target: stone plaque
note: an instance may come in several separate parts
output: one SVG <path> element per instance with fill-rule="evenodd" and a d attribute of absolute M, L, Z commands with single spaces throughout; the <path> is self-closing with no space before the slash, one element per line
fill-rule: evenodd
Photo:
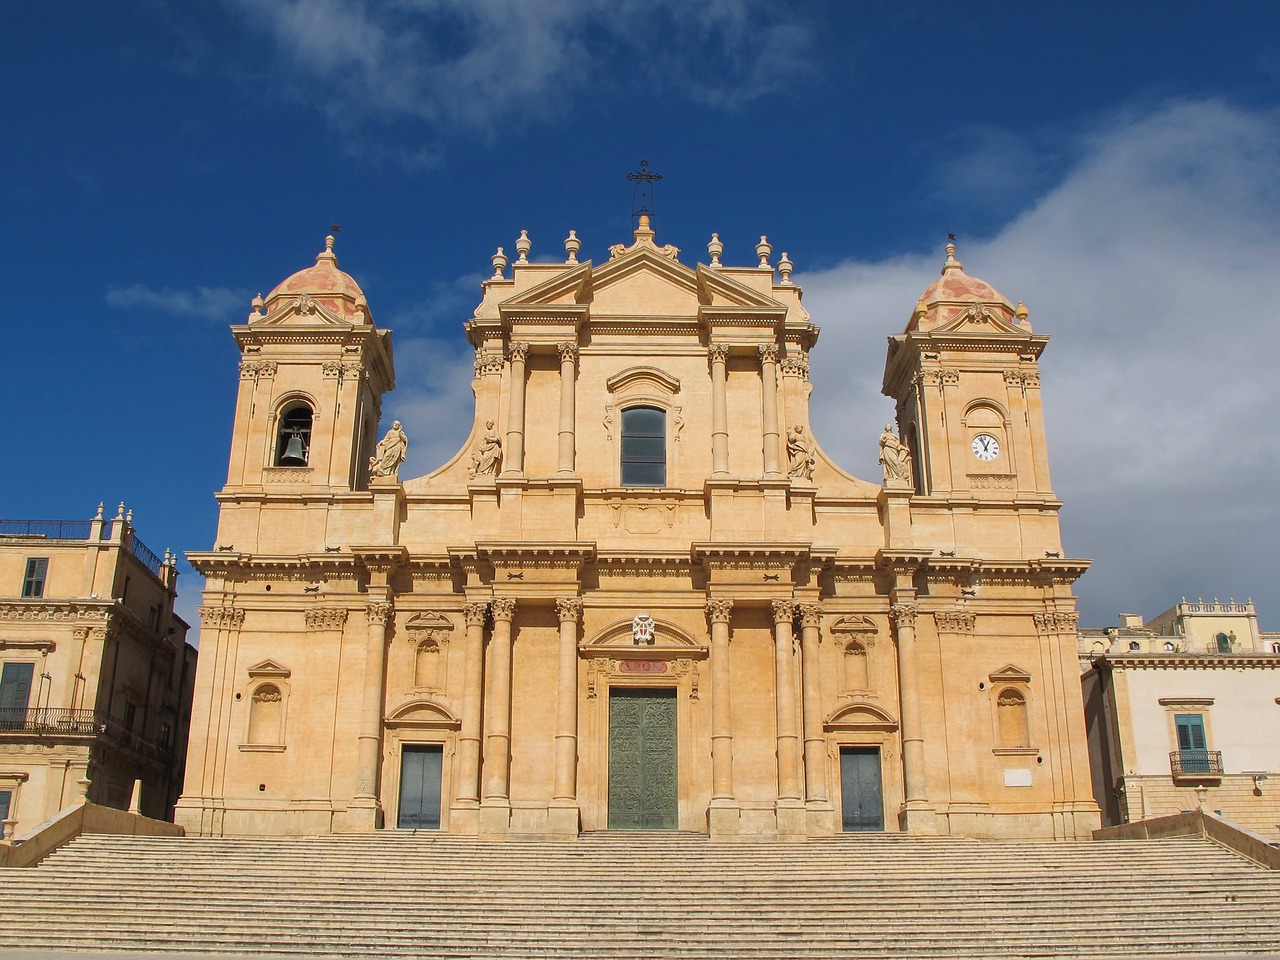
<path fill-rule="evenodd" d="M 620 673 L 629 674 L 644 674 L 655 675 L 668 673 L 668 666 L 665 661 L 645 660 L 623 660 L 618 662 L 618 669 Z"/>

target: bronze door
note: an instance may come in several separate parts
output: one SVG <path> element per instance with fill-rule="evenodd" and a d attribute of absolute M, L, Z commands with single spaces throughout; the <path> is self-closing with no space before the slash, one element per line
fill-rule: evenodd
<path fill-rule="evenodd" d="M 608 825 L 610 829 L 677 829 L 677 731 L 675 690 L 671 689 L 612 689 L 610 694 L 609 745 L 609 802 Z"/>

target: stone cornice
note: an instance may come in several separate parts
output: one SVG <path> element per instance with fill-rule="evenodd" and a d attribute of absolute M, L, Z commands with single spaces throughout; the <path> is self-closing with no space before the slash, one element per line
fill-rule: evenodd
<path fill-rule="evenodd" d="M 69 600 L 30 599 L 26 600 L 11 600 L 0 602 L 0 620 L 19 621 L 53 621 L 62 622 L 85 621 L 106 622 L 116 607 L 115 601 L 107 599 L 79 599 Z"/>
<path fill-rule="evenodd" d="M 1245 668 L 1280 669 L 1280 655 L 1253 654 L 1233 655 L 1211 654 L 1161 653 L 1149 654 L 1135 653 L 1131 654 L 1105 654 L 1094 661 L 1094 669 L 1157 669 L 1161 670 L 1194 668 L 1203 669 L 1230 669 Z"/>
<path fill-rule="evenodd" d="M 807 542 L 777 543 L 759 541 L 739 543 L 709 542 L 696 542 L 691 545 L 691 557 L 694 562 L 712 566 L 755 567 L 774 567 L 780 564 L 788 564 L 809 559 L 813 544 Z"/>
<path fill-rule="evenodd" d="M 195 569 L 204 576 L 220 579 L 251 579 L 310 580 L 321 579 L 343 573 L 353 577 L 359 565 L 353 553 L 340 553 L 285 555 L 265 555 L 223 550 L 206 552 L 190 552 L 185 555 Z"/>

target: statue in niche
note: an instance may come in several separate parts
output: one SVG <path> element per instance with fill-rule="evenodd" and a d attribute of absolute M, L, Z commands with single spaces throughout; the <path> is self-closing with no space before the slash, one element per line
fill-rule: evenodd
<path fill-rule="evenodd" d="M 494 423 L 491 419 L 486 424 L 486 430 L 479 443 L 476 453 L 472 455 L 469 476 L 473 478 L 484 476 L 495 476 L 499 471 L 503 456 L 501 440 L 494 429 Z"/>
<path fill-rule="evenodd" d="M 892 424 L 886 424 L 879 441 L 880 445 L 879 461 L 883 467 L 885 486 L 905 486 L 911 483 L 911 457 L 908 449 L 894 432 Z"/>
<path fill-rule="evenodd" d="M 407 436 L 403 430 L 400 421 L 396 420 L 383 438 L 376 446 L 375 453 L 369 460 L 370 479 L 388 477 L 398 481 L 398 467 L 405 460 L 408 444 Z"/>
<path fill-rule="evenodd" d="M 655 641 L 655 622 L 652 616 L 647 613 L 639 613 L 634 617 L 632 622 L 633 640 L 636 645 L 653 645 Z"/>
<path fill-rule="evenodd" d="M 812 480 L 817 460 L 815 446 L 812 440 L 805 435 L 803 426 L 796 425 L 791 427 L 787 437 L 787 451 L 789 459 L 789 466 L 788 475 L 793 478 L 802 478 L 806 480 Z"/>

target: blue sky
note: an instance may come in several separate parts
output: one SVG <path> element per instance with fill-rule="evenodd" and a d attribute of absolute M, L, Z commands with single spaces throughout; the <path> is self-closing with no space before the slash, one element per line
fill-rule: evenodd
<path fill-rule="evenodd" d="M 570 228 L 595 260 L 629 234 L 632 191 L 624 176 L 644 159 L 664 175 L 656 196 L 658 238 L 697 263 L 713 230 L 726 245 L 725 262 L 748 263 L 761 233 L 790 255 L 823 338 L 813 356 L 815 430 L 828 455 L 860 476 L 876 479 L 875 441 L 892 405 L 879 394 L 884 345 L 938 269 L 947 232 L 956 232 L 965 268 L 1029 307 L 1035 328 L 1054 337 L 1042 367 L 1052 461 L 1068 553 L 1097 561 L 1078 587 L 1083 623 L 1109 625 L 1121 610 L 1153 616 L 1183 596 L 1254 597 L 1266 628 L 1280 626 L 1280 589 L 1272 560 L 1277 534 L 1277 279 L 1280 274 L 1280 3 L 989 3 L 857 2 L 498 0 L 136 0 L 130 4 L 8 0 L 0 40 L 3 256 L 11 361 L 0 387 L 10 415 L 0 499 L 3 517 L 77 518 L 124 499 L 152 549 L 201 550 L 212 546 L 233 408 L 237 354 L 226 327 L 247 315 L 249 299 L 311 262 L 336 222 L 340 264 L 364 286 L 376 323 L 395 329 L 399 385 L 383 412 L 403 420 L 413 442 L 403 477 L 428 472 L 456 450 L 470 426 L 470 363 L 461 333 L 494 250 L 528 229 L 536 256 L 558 254 Z M 199 577 L 185 569 L 182 609 L 193 623 Z"/>

